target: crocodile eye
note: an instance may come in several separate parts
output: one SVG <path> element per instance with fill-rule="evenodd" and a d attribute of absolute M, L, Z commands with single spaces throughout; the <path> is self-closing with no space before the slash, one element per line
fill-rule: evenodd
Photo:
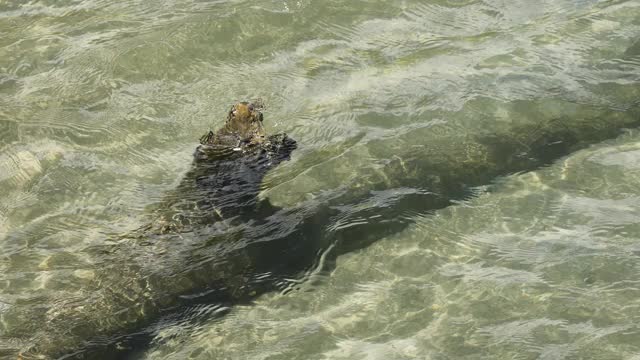
<path fill-rule="evenodd" d="M 237 113 L 237 111 L 235 105 L 233 105 L 228 114 L 228 118 L 230 119 L 234 117 Z"/>

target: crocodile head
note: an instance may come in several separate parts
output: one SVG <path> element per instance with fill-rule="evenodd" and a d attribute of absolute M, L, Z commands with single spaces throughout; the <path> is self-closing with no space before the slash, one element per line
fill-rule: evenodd
<path fill-rule="evenodd" d="M 201 138 L 202 145 L 218 145 L 234 147 L 242 147 L 260 144 L 264 142 L 266 138 L 266 132 L 263 125 L 263 116 L 258 105 L 248 102 L 238 102 L 229 110 L 226 121 L 224 126 L 214 134 L 211 132 Z"/>
<path fill-rule="evenodd" d="M 229 111 L 224 126 L 215 132 L 211 131 L 200 138 L 201 146 L 195 151 L 196 160 L 206 160 L 222 158 L 231 155 L 240 156 L 262 150 L 272 154 L 289 154 L 296 146 L 296 142 L 283 134 L 278 134 L 267 136 L 263 123 L 262 105 L 260 103 L 238 102 Z"/>

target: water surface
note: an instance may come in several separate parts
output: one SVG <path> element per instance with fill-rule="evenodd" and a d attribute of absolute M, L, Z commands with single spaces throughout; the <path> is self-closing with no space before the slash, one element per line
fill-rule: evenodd
<path fill-rule="evenodd" d="M 640 77 L 640 2 L 636 1 L 377 1 L 154 1 L 98 1 L 9 1 L 0 3 L 0 294 L 4 313 L 16 306 L 49 308 L 54 300 L 72 297 L 89 283 L 102 262 L 88 251 L 146 223 L 150 208 L 174 188 L 190 165 L 192 152 L 201 134 L 222 124 L 229 105 L 238 100 L 261 98 L 266 103 L 265 124 L 271 132 L 288 132 L 300 145 L 294 156 L 267 177 L 261 197 L 285 208 L 302 207 L 343 192 L 354 194 L 342 212 L 358 216 L 330 219 L 325 236 L 362 224 L 365 232 L 347 232 L 357 246 L 324 266 L 319 257 L 286 290 L 267 293 L 250 304 L 224 309 L 225 316 L 210 316 L 221 306 L 206 304 L 201 322 L 178 325 L 167 323 L 153 330 L 151 345 L 137 348 L 132 358 L 252 358 L 256 359 L 327 358 L 640 358 L 637 299 L 638 213 L 637 134 L 607 124 L 631 124 L 639 119 Z M 567 149 L 550 146 L 548 154 L 518 169 L 491 163 L 461 192 L 445 195 L 456 203 L 441 210 L 409 199 L 433 190 L 433 175 L 482 162 L 486 139 L 519 139 L 518 130 L 553 124 L 552 131 L 587 123 L 614 139 L 571 154 L 561 152 L 590 145 L 596 136 Z M 0 346 L 8 355 L 29 344 L 29 332 L 42 325 L 28 322 L 21 337 L 2 337 Z M 23 320 L 3 317 L 4 332 L 25 325 Z M 376 234 L 383 221 L 404 224 L 388 234 Z M 483 178 L 486 169 L 503 169 Z"/>

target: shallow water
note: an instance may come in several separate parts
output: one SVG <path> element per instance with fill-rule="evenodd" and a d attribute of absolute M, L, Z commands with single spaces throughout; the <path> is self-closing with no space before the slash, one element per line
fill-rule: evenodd
<path fill-rule="evenodd" d="M 156 325 L 150 345 L 136 347 L 131 358 L 349 358 L 640 358 L 636 264 L 640 249 L 638 221 L 638 134 L 619 129 L 640 122 L 640 1 L 444 1 L 249 1 L 82 1 L 0 1 L 0 297 L 3 314 L 18 306 L 49 308 L 54 300 L 72 296 L 89 284 L 103 262 L 87 250 L 146 223 L 150 208 L 176 186 L 190 165 L 192 153 L 201 134 L 220 125 L 231 102 L 259 98 L 266 103 L 265 124 L 272 133 L 285 131 L 298 141 L 299 149 L 266 178 L 261 196 L 284 208 L 314 209 L 313 204 L 347 193 L 339 216 L 328 220 L 325 237 L 349 237 L 347 249 L 334 261 L 322 262 L 322 252 L 284 290 L 266 293 L 251 303 L 235 306 L 203 305 L 202 322 Z M 539 126 L 572 146 L 543 147 L 508 166 L 485 149 L 499 139 L 524 139 Z M 3 334 L 21 327 L 21 336 L 2 337 L 0 348 L 11 359 L 15 349 L 27 347 L 39 324 L 3 316 Z M 461 191 L 435 186 L 434 178 L 477 166 Z M 450 207 L 427 204 L 419 195 L 430 192 L 455 202 Z M 573 137 L 561 127 L 589 129 Z M 375 224 L 403 223 L 383 232 Z"/>
<path fill-rule="evenodd" d="M 639 267 L 640 244 L 637 235 L 640 230 L 640 165 L 636 157 L 640 149 L 640 133 L 634 131 L 612 141 L 575 153 L 547 168 L 508 177 L 484 190 L 477 197 L 431 214 L 417 217 L 412 226 L 361 251 L 341 256 L 332 272 L 316 275 L 298 291 L 283 295 L 274 293 L 263 296 L 252 305 L 236 306 L 229 315 L 196 328 L 173 326 L 161 331 L 156 345 L 145 354 L 144 359 L 325 359 L 410 359 L 488 358 L 547 359 L 578 358 L 601 359 L 634 358 L 639 355 L 640 334 Z"/>

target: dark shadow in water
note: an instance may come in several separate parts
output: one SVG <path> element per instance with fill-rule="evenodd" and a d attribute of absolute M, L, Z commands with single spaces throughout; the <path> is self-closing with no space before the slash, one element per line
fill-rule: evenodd
<path fill-rule="evenodd" d="M 167 228 L 165 223 L 157 224 L 153 238 L 148 227 L 140 238 L 133 238 L 101 254 L 103 263 L 94 288 L 95 300 L 82 300 L 82 307 L 69 307 L 43 336 L 50 336 L 45 348 L 47 353 L 64 358 L 117 359 L 144 351 L 158 329 L 178 323 L 194 328 L 199 324 L 225 314 L 234 304 L 249 303 L 257 296 L 269 291 L 289 291 L 296 287 L 290 279 L 304 279 L 306 271 L 320 267 L 330 271 L 339 255 L 365 247 L 380 239 L 401 231 L 413 223 L 413 214 L 426 214 L 473 195 L 474 187 L 491 183 L 497 177 L 538 168 L 589 144 L 615 137 L 624 127 L 637 127 L 640 123 L 638 108 L 621 111 L 604 110 L 569 118 L 542 119 L 536 124 L 514 125 L 504 132 L 478 133 L 471 140 L 480 156 L 450 161 L 449 148 L 430 148 L 429 156 L 413 157 L 404 164 L 415 170 L 411 178 L 395 177 L 392 184 L 373 184 L 364 191 L 353 191 L 347 188 L 325 193 L 294 208 L 279 209 L 253 199 L 254 195 L 230 199 L 229 205 L 241 198 L 247 202 L 238 208 L 231 206 L 226 210 L 255 209 L 241 215 L 242 221 L 214 220 L 219 208 L 210 204 L 205 217 L 200 209 Z M 203 194 L 195 190 L 195 197 L 179 189 L 177 200 L 201 199 Z M 176 213 L 184 213 L 189 207 L 188 203 Z"/>
<path fill-rule="evenodd" d="M 234 304 L 251 302 L 254 297 L 268 291 L 288 291 L 295 287 L 287 280 L 304 277 L 305 272 L 318 266 L 321 256 L 323 269 L 330 270 L 334 266 L 336 257 L 341 254 L 363 248 L 380 239 L 401 231 L 413 223 L 411 214 L 424 214 L 451 205 L 452 201 L 462 200 L 472 196 L 474 187 L 491 183 L 497 177 L 538 168 L 547 165 L 561 157 L 590 144 L 617 136 L 621 128 L 638 125 L 640 117 L 636 114 L 606 111 L 597 118 L 586 117 L 581 119 L 558 118 L 545 121 L 535 126 L 514 127 L 509 134 L 495 133 L 477 136 L 476 141 L 486 149 L 485 164 L 451 164 L 445 169 L 438 160 L 420 159 L 418 167 L 420 173 L 414 179 L 398 179 L 398 187 L 387 190 L 383 184 L 357 196 L 348 191 L 326 194 L 292 209 L 280 209 L 260 221 L 253 219 L 241 231 L 245 245 L 223 255 L 241 263 L 241 276 L 212 282 L 197 289 L 200 293 L 185 297 L 173 307 L 165 310 L 167 314 L 164 318 L 137 335 L 119 340 L 119 347 L 123 345 L 135 354 L 145 350 L 155 330 L 176 322 L 188 323 L 193 327 L 226 313 Z M 212 246 L 191 251 L 181 259 L 186 263 L 201 263 L 188 270 L 193 278 L 199 278 L 217 267 L 211 264 L 221 256 Z M 112 354 L 117 358 L 124 353 L 112 346 L 109 351 L 101 350 L 100 355 Z M 196 283 L 205 284 L 208 280 L 200 280 Z M 203 312 L 197 309 L 218 309 Z M 202 262 L 195 259 L 209 259 Z M 87 359 L 98 355 L 93 353 Z"/>

